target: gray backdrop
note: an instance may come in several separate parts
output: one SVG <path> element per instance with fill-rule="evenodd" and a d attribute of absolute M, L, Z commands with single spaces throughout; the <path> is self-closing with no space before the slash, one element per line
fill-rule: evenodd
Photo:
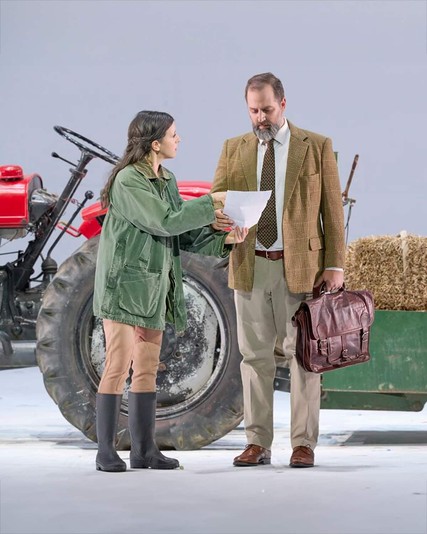
<path fill-rule="evenodd" d="M 60 192 L 68 176 L 68 165 L 49 157 L 52 149 L 71 159 L 78 151 L 51 129 L 56 123 L 78 131 L 119 154 L 124 150 L 127 126 L 137 111 L 144 109 L 168 110 L 175 118 L 182 141 L 177 158 L 167 163 L 180 180 L 212 180 L 224 139 L 250 130 L 243 93 L 246 80 L 253 74 L 270 70 L 282 79 L 287 97 L 287 117 L 297 125 L 330 136 L 339 155 L 339 166 L 343 189 L 355 152 L 361 155 L 350 195 L 357 199 L 351 225 L 350 240 L 367 235 L 395 234 L 402 230 L 427 236 L 425 212 L 426 192 L 425 156 L 426 152 L 426 3 L 422 1 L 203 1 L 1 0 L 0 109 L 0 164 L 21 164 L 26 172 L 40 172 L 49 191 Z M 91 188 L 98 195 L 110 166 L 98 161 L 91 164 L 84 189 Z"/>

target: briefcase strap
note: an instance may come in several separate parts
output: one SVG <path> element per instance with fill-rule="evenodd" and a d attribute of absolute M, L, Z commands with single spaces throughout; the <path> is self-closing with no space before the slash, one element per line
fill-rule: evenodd
<path fill-rule="evenodd" d="M 365 328 L 363 328 L 362 331 L 362 344 L 361 342 L 362 353 L 368 353 L 369 347 L 369 329 Z"/>

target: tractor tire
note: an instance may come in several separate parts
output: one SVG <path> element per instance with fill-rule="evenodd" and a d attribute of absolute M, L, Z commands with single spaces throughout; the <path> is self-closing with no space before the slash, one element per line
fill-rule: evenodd
<path fill-rule="evenodd" d="M 239 367 L 241 358 L 237 345 L 236 322 L 232 291 L 227 286 L 227 272 L 218 259 L 183 252 L 182 257 L 184 285 L 188 316 L 188 328 L 183 336 L 177 337 L 172 325 L 167 325 L 163 341 L 157 384 L 156 440 L 160 448 L 181 450 L 198 449 L 222 437 L 237 426 L 243 417 L 243 401 Z M 88 240 L 61 265 L 45 293 L 37 322 L 37 362 L 43 375 L 45 386 L 65 418 L 91 440 L 96 441 L 95 412 L 96 393 L 105 360 L 105 343 L 101 319 L 93 316 L 92 307 L 96 259 L 99 237 Z M 122 451 L 130 448 L 130 438 L 127 426 L 127 405 L 128 381 L 123 397 L 119 424 L 117 448 Z"/>

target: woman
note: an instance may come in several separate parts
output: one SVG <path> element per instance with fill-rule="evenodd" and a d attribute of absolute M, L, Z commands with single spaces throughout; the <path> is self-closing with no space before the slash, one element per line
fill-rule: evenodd
<path fill-rule="evenodd" d="M 215 221 L 214 204 L 225 203 L 226 192 L 214 193 L 184 202 L 180 197 L 174 175 L 161 165 L 163 160 L 175 157 L 180 139 L 176 132 L 173 118 L 167 113 L 141 110 L 129 125 L 127 146 L 123 157 L 113 170 L 102 192 L 102 205 L 109 208 L 104 222 L 100 240 L 95 279 L 94 314 L 103 318 L 106 346 L 105 368 L 99 386 L 96 402 L 98 450 L 95 469 L 108 472 L 126 471 L 126 465 L 116 452 L 115 445 L 116 433 L 124 385 L 132 367 L 132 381 L 128 399 L 128 418 L 131 440 L 130 467 L 135 468 L 172 469 L 179 466 L 178 460 L 165 457 L 159 450 L 155 442 L 156 378 L 165 321 L 173 323 L 179 333 L 187 326 L 179 249 L 225 258 L 232 243 L 244 241 L 248 230 L 236 228 L 232 233 L 216 232 L 209 225 Z"/>

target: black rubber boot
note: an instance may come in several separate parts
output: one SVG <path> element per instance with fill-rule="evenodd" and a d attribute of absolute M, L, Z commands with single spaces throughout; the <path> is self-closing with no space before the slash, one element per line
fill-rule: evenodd
<path fill-rule="evenodd" d="M 129 392 L 128 399 L 128 418 L 131 441 L 130 464 L 131 468 L 173 469 L 179 467 L 179 461 L 175 459 L 166 457 L 159 450 L 155 442 L 155 424 L 156 396 L 156 392 L 138 393 Z"/>
<path fill-rule="evenodd" d="M 101 471 L 112 472 L 121 472 L 126 471 L 126 464 L 119 456 L 116 451 L 115 444 L 117 428 L 122 396 L 114 394 L 103 394 L 97 393 L 96 402 L 96 423 L 98 447 L 98 452 L 96 458 L 96 469 Z"/>

